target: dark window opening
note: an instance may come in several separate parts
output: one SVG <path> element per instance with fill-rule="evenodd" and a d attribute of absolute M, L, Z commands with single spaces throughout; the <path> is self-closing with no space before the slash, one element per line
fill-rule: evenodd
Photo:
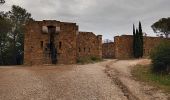
<path fill-rule="evenodd" d="M 84 53 L 86 50 L 86 48 L 84 48 Z"/>
<path fill-rule="evenodd" d="M 56 32 L 56 27 L 54 26 L 48 26 L 48 33 L 51 33 L 52 34 Z"/>
<path fill-rule="evenodd" d="M 81 48 L 79 48 L 79 52 L 81 52 Z"/>
<path fill-rule="evenodd" d="M 42 40 L 40 44 L 42 45 L 40 45 L 42 49 L 43 47 L 43 42 Z"/>
<path fill-rule="evenodd" d="M 62 46 L 62 42 L 59 42 L 59 48 L 60 50 Z"/>
<path fill-rule="evenodd" d="M 90 53 L 90 49 L 89 47 L 89 51 Z"/>
<path fill-rule="evenodd" d="M 49 49 L 45 48 L 45 52 L 46 51 Z"/>

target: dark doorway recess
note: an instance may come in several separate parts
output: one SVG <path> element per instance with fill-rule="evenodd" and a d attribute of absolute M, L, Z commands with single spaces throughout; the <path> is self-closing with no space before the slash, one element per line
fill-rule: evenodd
<path fill-rule="evenodd" d="M 56 27 L 54 26 L 48 26 L 48 32 L 50 36 L 49 37 L 49 43 L 50 55 L 52 63 L 52 64 L 56 64 L 57 62 L 57 50 L 55 46 L 55 39 L 54 38 L 56 34 Z"/>

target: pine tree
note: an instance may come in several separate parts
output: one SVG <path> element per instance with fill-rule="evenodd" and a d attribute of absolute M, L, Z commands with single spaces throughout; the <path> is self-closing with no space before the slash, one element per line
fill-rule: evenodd
<path fill-rule="evenodd" d="M 10 42 L 11 40 L 10 46 L 11 44 L 11 64 L 19 64 L 20 62 L 20 65 L 23 61 L 23 57 L 24 45 L 24 24 L 25 24 L 29 21 L 33 20 L 30 13 L 29 12 L 28 13 L 26 9 L 19 7 L 21 6 L 13 5 L 11 11 L 9 11 L 6 13 L 9 17 L 13 26 L 12 28 L 13 28 L 12 32 L 9 33 L 10 37 L 11 35 L 11 39 Z"/>
<path fill-rule="evenodd" d="M 140 57 L 143 57 L 143 42 L 144 44 L 143 39 L 143 35 L 141 22 L 139 20 L 139 35 L 141 44 L 140 45 Z"/>

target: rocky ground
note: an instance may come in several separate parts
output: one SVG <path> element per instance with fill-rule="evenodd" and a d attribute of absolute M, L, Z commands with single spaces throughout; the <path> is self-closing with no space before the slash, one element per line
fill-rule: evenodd
<path fill-rule="evenodd" d="M 138 63 L 147 63 L 149 60 L 119 60 L 121 61 L 113 60 L 109 60 L 95 64 L 79 65 L 69 65 L 47 66 L 17 67 L 18 66 L 4 67 L 0 67 L 0 100 L 168 100 L 168 94 L 163 93 L 152 87 L 140 82 L 134 80 L 131 76 L 130 69 L 131 71 L 132 66 Z"/>

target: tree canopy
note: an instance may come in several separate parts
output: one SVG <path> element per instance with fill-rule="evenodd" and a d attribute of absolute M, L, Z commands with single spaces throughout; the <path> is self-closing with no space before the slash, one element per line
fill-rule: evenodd
<path fill-rule="evenodd" d="M 0 37 L 0 45 L 2 45 L 4 46 L 1 46 L 0 51 L 1 52 L 0 55 L 1 55 L 0 64 L 21 64 L 23 59 L 24 41 L 24 27 L 25 23 L 31 20 L 33 20 L 30 13 L 28 13 L 25 9 L 15 5 L 13 5 L 11 11 L 5 12 L 7 13 L 1 12 L 0 15 Z M 4 47 L 5 46 L 7 47 Z"/>
<path fill-rule="evenodd" d="M 8 39 L 9 39 L 7 34 L 10 32 L 11 32 L 12 26 L 12 25 L 9 19 L 5 16 L 4 12 L 1 12 L 0 15 L 0 27 L 1 25 L 0 30 L 0 65 L 3 64 L 5 64 L 5 59 L 7 56 L 6 51 L 7 53 L 8 45 Z"/>
<path fill-rule="evenodd" d="M 151 26 L 154 32 L 158 34 L 160 36 L 165 36 L 167 39 L 170 34 L 170 17 L 167 18 L 163 18 L 156 22 Z"/>

